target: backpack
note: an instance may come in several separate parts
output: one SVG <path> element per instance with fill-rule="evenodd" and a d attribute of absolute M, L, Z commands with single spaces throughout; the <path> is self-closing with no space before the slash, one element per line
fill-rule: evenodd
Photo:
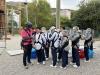
<path fill-rule="evenodd" d="M 78 37 L 73 41 L 72 42 L 72 46 L 75 46 L 76 45 L 78 49 L 77 43 L 79 42 L 79 41 L 81 37 L 81 35 L 78 36 L 80 37 Z"/>
<path fill-rule="evenodd" d="M 52 47 L 58 48 L 60 46 L 56 47 L 55 46 L 56 41 L 59 39 L 59 33 L 57 31 L 57 35 L 58 33 L 56 40 L 55 37 L 56 37 L 55 35 L 52 41 Z M 54 34 L 54 33 L 53 32 L 53 34 Z"/>
<path fill-rule="evenodd" d="M 39 34 L 38 41 L 35 40 L 35 46 L 36 50 L 40 50 L 42 47 L 41 41 L 40 43 L 39 41 L 41 34 Z"/>
<path fill-rule="evenodd" d="M 63 49 L 69 45 L 69 40 L 66 40 L 66 41 L 62 47 L 62 49 Z M 67 36 L 66 38 L 68 38 Z"/>
<path fill-rule="evenodd" d="M 42 42 L 42 44 L 39 40 L 42 34 L 40 32 L 38 39 L 38 41 L 36 41 L 35 40 L 36 50 L 39 50 L 43 48 L 41 47 L 45 47 L 45 42 L 44 44 L 43 38 L 41 38 Z"/>

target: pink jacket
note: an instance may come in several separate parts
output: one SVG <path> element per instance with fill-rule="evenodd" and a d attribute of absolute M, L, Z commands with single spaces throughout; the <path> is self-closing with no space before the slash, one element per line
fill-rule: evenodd
<path fill-rule="evenodd" d="M 32 36 L 32 32 L 31 28 L 29 32 L 29 30 L 22 29 L 24 30 L 21 30 L 20 34 L 23 40 L 23 38 L 24 38 Z M 25 40 L 25 43 L 24 41 L 23 45 L 27 45 L 32 44 L 32 39 L 27 39 L 29 40 Z M 29 35 L 30 35 L 31 36 L 29 36 Z"/>

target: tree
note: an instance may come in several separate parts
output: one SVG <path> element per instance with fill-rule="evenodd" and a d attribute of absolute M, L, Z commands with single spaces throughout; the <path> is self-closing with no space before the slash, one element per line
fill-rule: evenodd
<path fill-rule="evenodd" d="M 51 26 L 52 17 L 51 12 L 50 4 L 45 0 L 38 0 L 38 2 L 34 1 L 33 3 L 29 3 L 28 5 L 29 17 L 29 21 L 31 21 L 36 28 L 36 26 L 41 27 L 47 27 L 47 28 Z M 25 15 L 26 14 L 22 14 L 22 16 L 23 18 L 21 19 L 23 20 L 22 22 L 22 23 L 26 22 L 23 19 L 24 18 L 25 19 Z M 23 13 L 24 13 L 24 12 L 23 11 Z"/>
<path fill-rule="evenodd" d="M 73 11 L 72 20 L 72 24 L 75 25 L 79 26 L 81 29 L 85 29 L 89 27 L 90 28 L 97 30 L 100 30 L 100 24 L 99 26 L 100 22 L 100 1 L 98 0 L 95 0 L 91 1 L 88 3 L 80 5 L 80 9 L 74 12 Z"/>
<path fill-rule="evenodd" d="M 67 18 L 69 17 L 65 17 L 61 16 L 60 20 L 61 22 L 61 26 L 66 27 L 71 27 L 71 23 L 70 19 Z"/>

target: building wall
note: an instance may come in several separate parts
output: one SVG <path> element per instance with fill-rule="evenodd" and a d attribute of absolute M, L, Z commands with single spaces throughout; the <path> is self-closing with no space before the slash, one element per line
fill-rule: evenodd
<path fill-rule="evenodd" d="M 68 19 L 71 19 L 71 12 L 73 11 L 66 9 L 61 9 L 60 14 L 61 16 L 68 17 Z"/>
<path fill-rule="evenodd" d="M 60 9 L 60 16 L 64 17 L 68 17 L 68 19 L 71 19 L 71 16 L 72 10 L 68 9 Z M 52 8 L 52 13 L 50 14 L 55 15 L 56 15 L 56 8 Z"/>

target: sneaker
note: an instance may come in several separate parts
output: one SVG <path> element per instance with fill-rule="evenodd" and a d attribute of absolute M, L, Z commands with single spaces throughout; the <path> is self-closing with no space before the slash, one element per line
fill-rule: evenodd
<path fill-rule="evenodd" d="M 73 65 L 74 68 L 78 68 L 78 66 L 77 65 Z"/>
<path fill-rule="evenodd" d="M 70 62 L 71 65 L 74 65 L 75 63 Z"/>
<path fill-rule="evenodd" d="M 50 67 L 58 68 L 56 67 L 58 66 L 54 65 L 56 66 L 50 65 Z"/>
<path fill-rule="evenodd" d="M 84 62 L 90 62 L 90 60 L 87 61 L 86 59 Z"/>
<path fill-rule="evenodd" d="M 46 64 L 44 60 L 42 63 L 44 66 Z"/>
<path fill-rule="evenodd" d="M 54 68 L 57 68 L 57 66 L 54 66 Z"/>
<path fill-rule="evenodd" d="M 64 67 L 60 66 L 61 69 L 66 69 L 66 67 Z"/>
<path fill-rule="evenodd" d="M 60 66 L 61 69 L 64 67 Z"/>
<path fill-rule="evenodd" d="M 26 66 L 25 65 L 25 69 L 28 69 L 30 67 Z"/>
<path fill-rule="evenodd" d="M 65 66 L 63 69 L 67 69 Z"/>
<path fill-rule="evenodd" d="M 38 65 L 41 63 L 37 62 L 37 66 Z"/>
<path fill-rule="evenodd" d="M 46 58 L 47 61 L 49 58 Z"/>

